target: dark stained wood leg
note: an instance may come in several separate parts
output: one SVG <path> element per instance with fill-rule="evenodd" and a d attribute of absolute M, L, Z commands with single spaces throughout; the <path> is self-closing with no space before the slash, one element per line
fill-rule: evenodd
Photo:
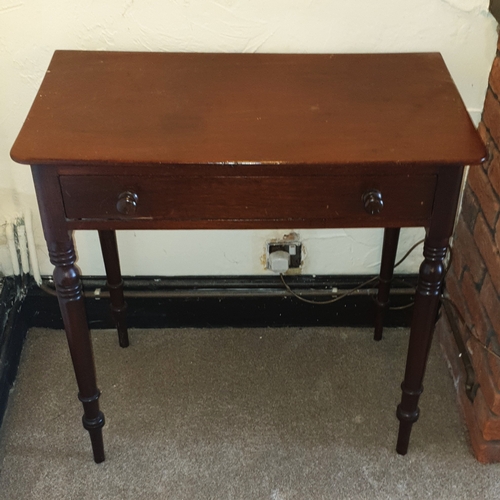
<path fill-rule="evenodd" d="M 418 400 L 423 390 L 422 384 L 439 304 L 444 271 L 443 261 L 447 250 L 447 246 L 434 247 L 431 242 L 426 242 L 424 249 L 424 261 L 421 265 L 415 300 L 415 308 L 413 316 L 405 376 L 402 386 L 402 400 L 397 409 L 397 416 L 400 421 L 400 427 L 397 445 L 397 452 L 404 455 L 407 451 L 412 426 L 419 416 Z"/>
<path fill-rule="evenodd" d="M 79 272 L 75 264 L 76 256 L 71 236 L 65 241 L 48 241 L 49 254 L 51 262 L 55 266 L 54 273 L 54 279 L 70 352 L 79 390 L 78 398 L 83 403 L 84 413 L 82 420 L 84 428 L 89 431 L 95 462 L 99 463 L 105 460 L 102 431 L 105 421 L 103 413 L 99 409 L 98 399 L 101 393 L 97 387 L 91 339 L 86 316 Z"/>
<path fill-rule="evenodd" d="M 75 264 L 76 256 L 71 232 L 67 228 L 58 175 L 57 167 L 32 165 L 32 170 L 44 233 L 51 261 L 54 266 L 54 280 L 78 387 L 79 391 L 78 397 L 84 407 L 83 424 L 84 428 L 89 431 L 95 462 L 99 463 L 105 460 L 102 433 L 102 428 L 105 422 L 104 415 L 99 409 L 98 401 L 100 392 L 97 386 L 91 339 L 87 321 L 79 271 Z"/>
<path fill-rule="evenodd" d="M 376 303 L 375 322 L 374 340 L 378 341 L 382 339 L 384 317 L 389 305 L 389 298 L 390 288 L 393 276 L 395 261 L 400 232 L 400 228 L 385 228 L 384 235 L 383 246 L 377 297 L 375 303 Z"/>
<path fill-rule="evenodd" d="M 424 260 L 420 268 L 415 300 L 411 329 L 405 374 L 402 386 L 402 399 L 397 408 L 397 416 L 400 422 L 396 451 L 403 456 L 407 453 L 412 426 L 419 418 L 418 402 L 423 389 L 423 381 L 435 323 L 440 302 L 441 289 L 445 272 L 444 261 L 453 227 L 457 204 L 459 196 L 463 169 L 458 166 L 442 167 L 438 177 L 433 214 L 426 235 L 424 246 Z"/>
<path fill-rule="evenodd" d="M 107 278 L 107 285 L 110 295 L 110 302 L 111 312 L 115 322 L 118 333 L 119 345 L 124 348 L 129 346 L 129 341 L 126 320 L 127 305 L 124 299 L 123 286 L 123 280 L 121 274 L 116 236 L 115 230 L 99 230 L 99 236 Z"/>

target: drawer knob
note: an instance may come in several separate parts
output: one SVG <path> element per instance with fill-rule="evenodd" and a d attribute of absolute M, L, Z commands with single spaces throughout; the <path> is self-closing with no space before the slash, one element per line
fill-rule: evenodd
<path fill-rule="evenodd" d="M 125 191 L 120 194 L 116 206 L 117 210 L 122 214 L 127 215 L 132 215 L 136 212 L 138 200 L 138 195 L 131 191 Z"/>
<path fill-rule="evenodd" d="M 384 204 L 380 190 L 373 189 L 364 193 L 363 197 L 363 201 L 364 207 L 367 213 L 371 215 L 376 215 L 380 213 L 383 208 Z"/>

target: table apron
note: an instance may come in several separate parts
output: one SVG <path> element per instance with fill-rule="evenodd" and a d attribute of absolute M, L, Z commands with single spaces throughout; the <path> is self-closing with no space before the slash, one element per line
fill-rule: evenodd
<path fill-rule="evenodd" d="M 194 176 L 86 175 L 60 175 L 59 180 L 66 219 L 71 228 L 99 228 L 106 222 L 115 224 L 117 229 L 160 228 L 244 228 L 317 227 L 393 227 L 426 225 L 431 216 L 437 179 L 436 175 L 408 175 L 390 176 L 366 175 L 337 176 L 305 175 L 299 177 L 289 176 Z M 383 206 L 378 214 L 369 213 L 364 206 L 363 195 L 374 190 L 381 194 Z M 131 210 L 123 210 L 118 201 L 128 196 Z"/>

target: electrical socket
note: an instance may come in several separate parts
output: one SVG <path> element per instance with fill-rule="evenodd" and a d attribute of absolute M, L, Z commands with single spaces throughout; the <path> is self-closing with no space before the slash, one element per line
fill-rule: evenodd
<path fill-rule="evenodd" d="M 291 269 L 296 268 L 294 269 L 300 268 L 302 259 L 302 243 L 299 241 L 282 240 L 278 241 L 267 242 L 267 263 L 270 254 L 277 251 L 284 251 L 290 254 L 290 263 L 289 268 Z"/>

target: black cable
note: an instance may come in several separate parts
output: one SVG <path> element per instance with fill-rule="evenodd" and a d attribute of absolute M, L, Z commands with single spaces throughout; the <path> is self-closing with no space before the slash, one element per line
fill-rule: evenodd
<path fill-rule="evenodd" d="M 310 304 L 319 305 L 324 305 L 331 304 L 340 300 L 352 294 L 361 289 L 367 285 L 371 283 L 379 280 L 379 276 L 370 279 L 362 283 L 356 287 L 332 299 L 325 301 L 317 301 L 306 299 L 292 290 L 286 282 L 282 273 L 280 273 L 280 277 L 283 284 L 289 293 L 296 298 L 302 301 Z M 415 243 L 405 254 L 394 266 L 394 268 L 398 267 L 411 253 L 419 245 L 424 242 L 424 238 Z M 396 307 L 392 307 L 389 309 L 394 310 L 405 309 L 413 306 L 413 302 L 412 302 L 403 306 Z"/>
<path fill-rule="evenodd" d="M 320 305 L 324 305 L 333 303 L 339 301 L 347 296 L 352 294 L 359 290 L 365 286 L 377 280 L 378 280 L 378 276 L 370 279 L 362 283 L 356 287 L 332 299 L 325 301 L 317 301 L 306 299 L 292 290 L 289 286 L 285 281 L 282 273 L 280 273 L 280 278 L 288 292 L 296 298 L 304 302 L 311 304 Z"/>

